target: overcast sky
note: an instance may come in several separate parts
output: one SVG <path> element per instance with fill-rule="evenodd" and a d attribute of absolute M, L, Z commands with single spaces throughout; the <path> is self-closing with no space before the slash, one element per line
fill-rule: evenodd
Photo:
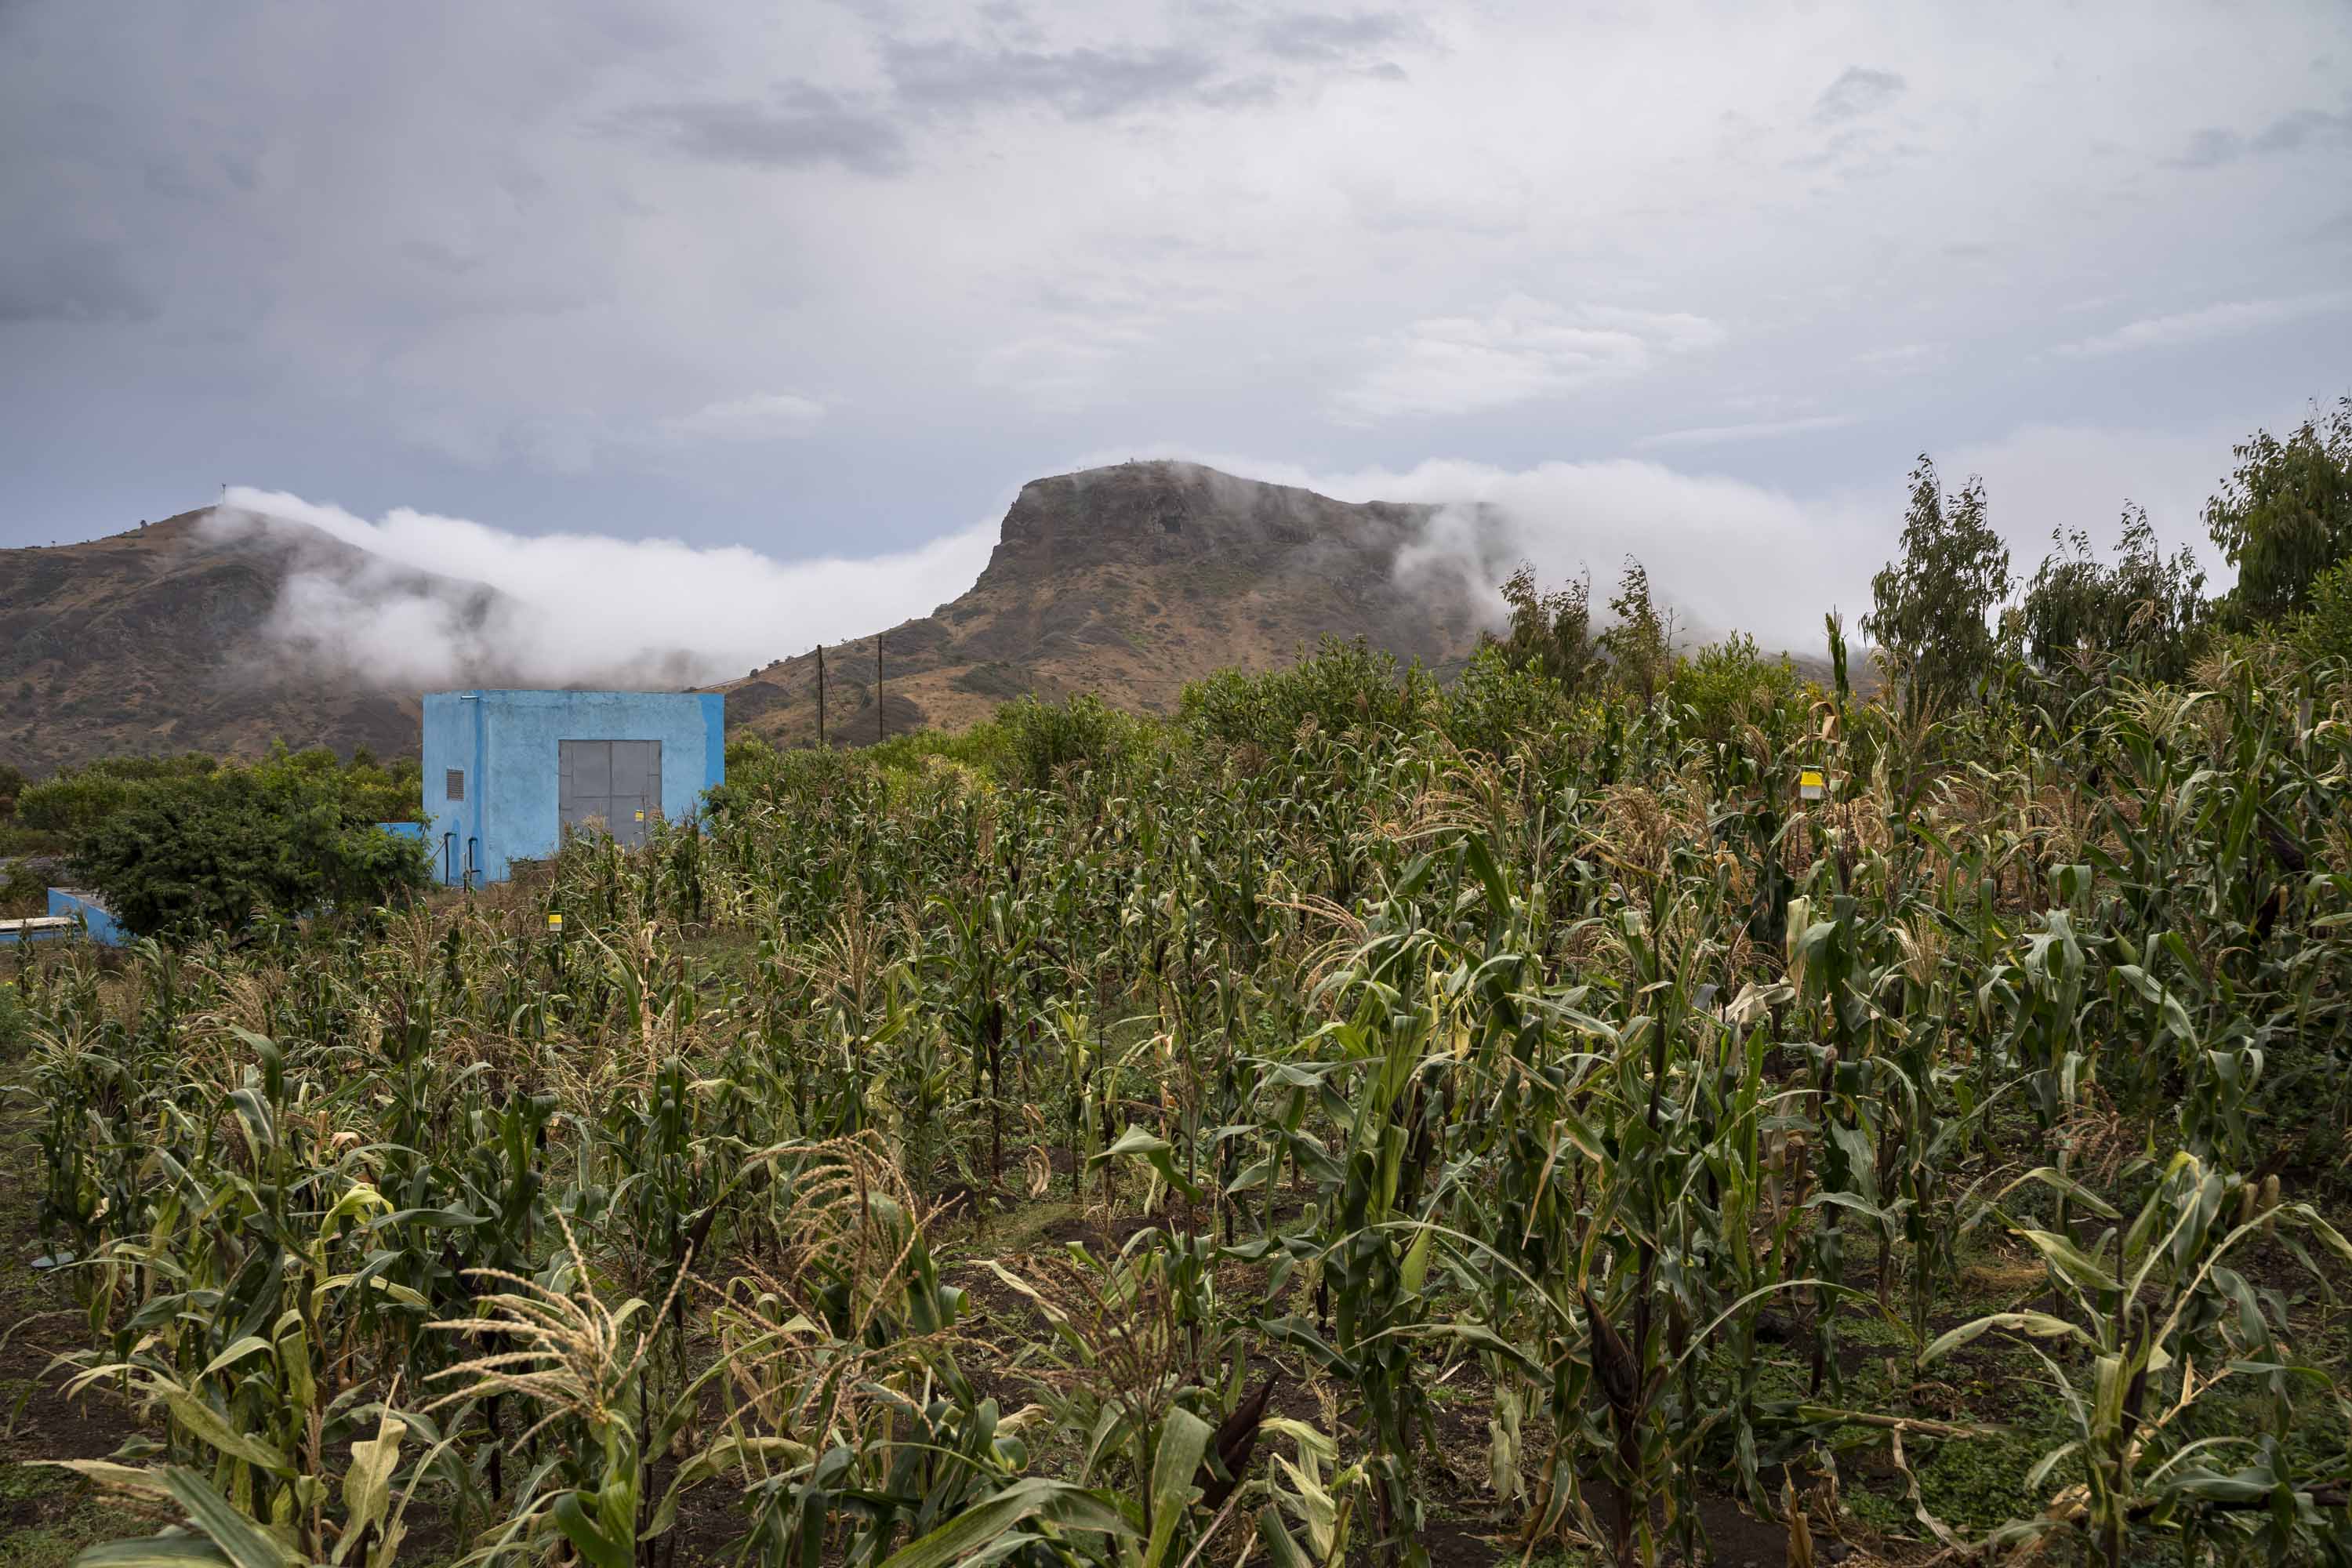
<path fill-rule="evenodd" d="M 1182 453 L 1341 489 L 1505 489 L 1566 473 L 1561 528 L 1635 534 L 1724 497 L 1836 542 L 1829 574 L 1891 543 L 1913 455 L 1985 470 L 1996 516 L 2020 539 L 2077 521 L 2105 538 L 2126 495 L 2184 540 L 2235 438 L 2352 389 L 2352 5 L 1573 5 L 1486 3 L 1387 9 L 1226 4 L 639 4 L 611 0 L 408 0 L 391 5 L 0 0 L 0 544 L 93 537 L 251 485 L 376 520 L 406 507 L 530 536 L 567 530 L 797 558 L 899 553 L 990 524 L 1023 479 L 1136 453 Z"/>

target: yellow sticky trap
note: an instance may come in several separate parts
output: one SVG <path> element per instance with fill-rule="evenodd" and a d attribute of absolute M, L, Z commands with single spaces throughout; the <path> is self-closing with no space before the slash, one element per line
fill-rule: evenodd
<path fill-rule="evenodd" d="M 635 812 L 635 821 L 642 823 L 646 818 L 645 813 L 641 811 Z"/>
<path fill-rule="evenodd" d="M 559 913 L 549 913 L 546 918 L 546 923 L 549 930 L 560 931 L 563 923 L 563 917 Z"/>
<path fill-rule="evenodd" d="M 1801 772 L 1801 798 L 1807 800 L 1819 800 L 1825 797 L 1825 783 L 1823 773 L 1818 770 L 1807 769 Z"/>

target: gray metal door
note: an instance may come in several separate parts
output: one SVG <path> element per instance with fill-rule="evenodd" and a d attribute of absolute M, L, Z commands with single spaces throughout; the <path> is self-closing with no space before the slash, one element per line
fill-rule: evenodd
<path fill-rule="evenodd" d="M 661 742 L 657 741 L 611 741 L 563 740 L 559 742 L 559 810 L 562 825 L 567 830 L 595 818 L 621 846 L 635 846 L 644 843 L 648 826 L 661 816 Z"/>

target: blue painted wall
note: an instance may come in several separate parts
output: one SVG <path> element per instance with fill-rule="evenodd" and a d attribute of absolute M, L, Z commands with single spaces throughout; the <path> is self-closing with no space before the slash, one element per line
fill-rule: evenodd
<path fill-rule="evenodd" d="M 54 916 L 80 917 L 91 940 L 106 945 L 124 945 L 131 939 L 110 913 L 89 896 L 67 889 L 52 888 L 47 892 L 47 912 Z"/>
<path fill-rule="evenodd" d="M 558 742 L 564 740 L 649 740 L 662 742 L 662 796 L 665 812 L 674 820 L 698 813 L 704 795 L 724 780 L 724 699 L 717 693 L 659 693 L 540 690 L 484 690 L 426 694 L 422 707 L 423 801 L 430 823 L 425 838 L 436 875 L 450 883 L 473 882 L 505 880 L 512 861 L 551 857 L 560 844 Z M 465 799 L 448 800 L 445 776 L 454 768 L 466 774 Z"/>

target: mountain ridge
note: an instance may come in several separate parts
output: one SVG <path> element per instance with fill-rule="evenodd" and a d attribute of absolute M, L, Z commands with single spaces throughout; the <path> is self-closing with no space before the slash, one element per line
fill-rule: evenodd
<path fill-rule="evenodd" d="M 1133 711 L 1172 712 L 1186 685 L 1224 668 L 1279 668 L 1328 636 L 1364 641 L 1446 676 L 1461 667 L 1502 608 L 1494 588 L 1515 563 L 1501 517 L 1482 507 L 1345 500 L 1176 460 L 1149 459 L 1040 478 L 1024 486 L 1005 513 L 988 562 L 964 594 L 882 632 L 826 647 L 826 740 L 853 745 L 920 728 L 962 728 L 1023 694 L 1055 700 L 1085 690 Z M 519 603 L 488 585 L 402 566 L 306 523 L 201 509 L 96 542 L 0 552 L 0 761 L 38 774 L 102 755 L 192 751 L 251 757 L 273 742 L 414 754 L 420 691 L 391 686 L 339 644 L 333 616 L 299 613 L 291 585 L 330 582 L 345 594 L 416 595 L 460 685 L 535 684 L 499 654 Z M 811 649 L 709 688 L 726 694 L 730 731 L 790 746 L 817 740 L 817 659 Z"/>
<path fill-rule="evenodd" d="M 1302 489 L 1239 478 L 1193 463 L 1152 459 L 1032 479 L 1008 508 L 988 564 L 964 595 L 881 633 L 827 647 L 827 740 L 857 743 L 921 727 L 961 728 L 1021 694 L 1056 699 L 1087 690 L 1145 713 L 1172 711 L 1185 684 L 1224 668 L 1274 668 L 1327 635 L 1357 637 L 1445 672 L 1475 649 L 1480 613 L 1466 575 L 1438 570 L 1414 576 L 1410 561 L 1441 508 L 1422 503 L 1344 502 Z M 730 730 L 800 745 L 816 740 L 816 659 L 813 651 L 776 661 L 743 679 L 725 683 Z M 877 723 L 874 675 L 878 637 L 884 700 Z"/>
<path fill-rule="evenodd" d="M 285 582 L 296 569 L 360 569 L 365 554 L 312 529 L 308 538 L 278 531 L 221 535 L 205 528 L 210 508 L 201 508 L 98 540 L 66 545 L 0 551 L 0 761 L 37 774 L 102 755 L 186 752 L 254 756 L 279 736 L 297 745 L 323 742 L 345 752 L 363 744 L 384 755 L 415 750 L 419 706 L 414 697 L 334 682 L 286 679 L 283 648 L 266 633 Z"/>

